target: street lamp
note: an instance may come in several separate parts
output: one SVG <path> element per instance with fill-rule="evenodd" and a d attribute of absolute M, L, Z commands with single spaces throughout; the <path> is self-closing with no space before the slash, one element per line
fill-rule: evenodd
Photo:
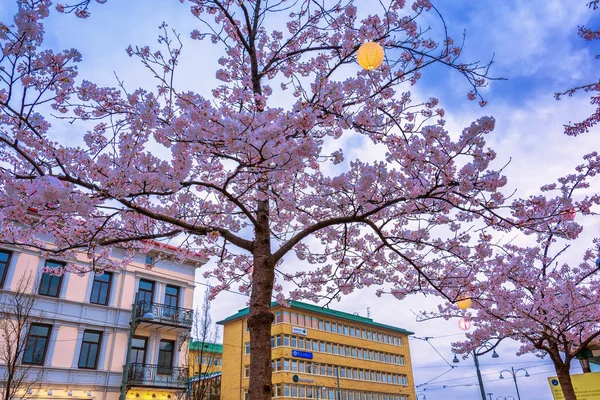
<path fill-rule="evenodd" d="M 424 393 L 419 393 L 421 394 L 418 394 L 416 398 L 417 400 L 421 399 L 426 400 L 426 397 Z"/>
<path fill-rule="evenodd" d="M 529 377 L 531 375 L 529 375 L 527 370 L 523 368 L 519 368 L 515 370 L 512 366 L 510 370 L 502 370 L 500 373 L 500 379 L 504 379 L 503 375 L 502 374 L 503 372 L 507 372 L 511 374 L 513 378 L 517 394 L 517 396 L 518 400 L 521 400 L 517 382 L 517 374 L 520 370 L 525 372 L 525 377 Z"/>
<path fill-rule="evenodd" d="M 492 358 L 499 358 L 498 353 L 494 350 L 498 342 L 494 345 L 492 345 L 488 342 L 484 342 L 482 346 L 472 352 L 474 362 L 476 369 L 479 386 L 482 400 L 487 400 L 485 391 L 483 381 L 480 370 L 478 357 L 491 351 L 492 351 Z M 458 363 L 459 361 L 455 353 L 453 363 Z"/>

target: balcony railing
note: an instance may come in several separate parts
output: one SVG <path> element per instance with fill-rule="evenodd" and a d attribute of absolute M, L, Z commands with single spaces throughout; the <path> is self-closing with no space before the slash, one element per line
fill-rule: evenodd
<path fill-rule="evenodd" d="M 187 385 L 189 377 L 187 368 L 177 367 L 168 367 L 157 365 L 153 365 L 133 363 L 129 367 L 127 384 L 130 386 L 137 386 L 161 388 L 185 388 Z"/>
<path fill-rule="evenodd" d="M 193 321 L 193 310 L 144 301 L 137 302 L 137 304 L 135 317 L 138 322 L 145 322 L 163 324 L 191 329 Z"/>

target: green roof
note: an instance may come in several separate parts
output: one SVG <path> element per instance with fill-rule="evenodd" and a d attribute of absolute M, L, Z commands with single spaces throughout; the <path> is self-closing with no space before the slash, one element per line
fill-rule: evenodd
<path fill-rule="evenodd" d="M 364 317 L 357 315 L 340 311 L 333 310 L 319 306 L 300 302 L 291 300 L 288 303 L 292 309 L 300 309 L 336 318 L 381 328 L 410 335 L 415 333 L 401 328 L 375 322 L 370 318 Z M 216 323 L 223 325 L 225 323 L 241 318 L 249 314 L 249 308 L 239 309 L 237 313 L 222 320 Z M 270 304 L 272 309 L 281 305 L 275 301 Z"/>
<path fill-rule="evenodd" d="M 203 351 L 211 353 L 221 353 L 222 355 L 223 349 L 223 344 L 202 342 L 200 341 L 194 340 L 190 342 L 189 349 L 191 351 Z"/>

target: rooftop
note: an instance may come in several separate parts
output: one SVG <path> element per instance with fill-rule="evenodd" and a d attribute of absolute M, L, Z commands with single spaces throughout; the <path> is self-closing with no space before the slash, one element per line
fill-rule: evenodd
<path fill-rule="evenodd" d="M 398 327 L 396 327 L 376 322 L 373 319 L 345 312 L 333 310 L 319 306 L 296 301 L 288 301 L 288 303 L 291 309 L 298 309 L 319 314 L 353 322 L 372 326 L 410 335 L 415 333 Z M 243 317 L 249 315 L 249 307 L 241 309 L 235 314 L 217 322 L 217 323 L 222 325 L 226 323 Z M 285 307 L 276 302 L 271 302 L 271 309 Z"/>
<path fill-rule="evenodd" d="M 197 340 L 193 340 L 190 342 L 189 349 L 191 351 L 198 351 L 196 352 L 202 351 L 210 353 L 223 353 L 223 344 L 203 342 Z"/>

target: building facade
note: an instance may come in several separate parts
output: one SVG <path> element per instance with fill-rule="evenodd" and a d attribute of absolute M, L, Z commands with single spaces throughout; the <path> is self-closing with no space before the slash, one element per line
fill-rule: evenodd
<path fill-rule="evenodd" d="M 221 388 L 222 362 L 223 344 L 205 342 L 194 340 L 189 343 L 189 368 L 191 388 L 190 397 L 191 400 L 216 400 L 220 399 Z"/>
<path fill-rule="evenodd" d="M 163 400 L 180 398 L 186 393 L 188 381 L 187 358 L 187 342 L 193 318 L 193 297 L 195 269 L 205 261 L 198 259 L 183 263 L 167 260 L 174 250 L 157 245 L 152 253 L 139 255 L 128 265 L 119 271 L 97 275 L 89 273 L 81 276 L 68 272 L 61 276 L 42 271 L 64 267 L 60 260 L 44 259 L 38 251 L 27 248 L 5 247 L 0 249 L 0 304 L 12 304 L 16 289 L 24 276 L 34 276 L 27 293 L 35 299 L 32 322 L 28 324 L 23 336 L 25 348 L 20 361 L 36 379 L 35 385 L 28 389 L 28 397 L 43 399 L 82 399 L 115 400 L 119 398 L 124 379 L 127 399 L 143 398 Z M 114 258 L 125 257 L 125 250 L 114 249 L 112 254 Z M 0 362 L 0 380 L 7 367 Z M 83 254 L 78 262 L 86 266 L 86 259 Z M 127 376 L 123 376 L 124 364 L 128 365 Z M 130 363 L 125 363 L 128 352 Z"/>
<path fill-rule="evenodd" d="M 291 301 L 288 308 L 273 302 L 271 307 L 275 317 L 271 332 L 273 397 L 283 399 L 372 400 L 415 400 L 415 393 L 408 338 L 413 333 L 403 329 L 378 323 L 369 318 L 323 308 L 301 302 Z M 222 398 L 229 400 L 246 399 L 249 384 L 250 340 L 247 325 L 248 307 L 217 323 L 224 325 L 223 370 L 221 388 Z"/>

